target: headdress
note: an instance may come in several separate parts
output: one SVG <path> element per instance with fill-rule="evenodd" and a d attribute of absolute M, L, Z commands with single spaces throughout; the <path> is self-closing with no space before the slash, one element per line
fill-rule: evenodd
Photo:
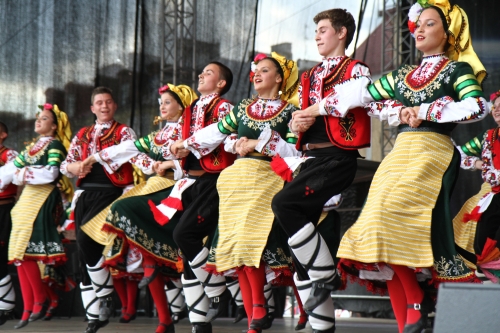
<path fill-rule="evenodd" d="M 500 97 L 500 90 L 498 91 L 497 91 L 491 94 L 490 97 L 490 102 L 493 103 L 494 103 L 497 98 Z"/>
<path fill-rule="evenodd" d="M 278 62 L 282 70 L 284 75 L 282 83 L 280 87 L 280 98 L 294 105 L 298 106 L 298 86 L 299 82 L 298 67 L 296 62 L 292 60 L 289 60 L 275 52 L 271 52 L 271 57 Z M 258 62 L 269 56 L 261 53 L 255 56 L 254 60 L 251 65 L 250 80 L 252 81 L 255 74 L 256 64 L 257 66 Z"/>
<path fill-rule="evenodd" d="M 423 9 L 433 6 L 438 8 L 444 15 L 448 24 L 448 41 L 450 45 L 444 54 L 451 60 L 466 62 L 470 64 L 479 83 L 481 83 L 487 75 L 486 71 L 484 67 L 474 51 L 471 42 L 468 18 L 464 10 L 456 5 L 451 6 L 448 0 L 418 0 L 410 9 L 408 16 L 408 26 L 411 34 L 413 35 L 416 28 L 416 23 Z"/>
<path fill-rule="evenodd" d="M 198 97 L 194 90 L 190 87 L 186 85 L 178 85 L 176 86 L 172 84 L 167 83 L 167 85 L 162 86 L 158 91 L 160 95 L 164 93 L 168 90 L 172 91 L 174 93 L 178 96 L 182 103 L 184 108 L 192 104 L 192 102 L 198 98 Z"/>
<path fill-rule="evenodd" d="M 72 134 L 69 121 L 66 113 L 60 110 L 57 105 L 53 105 L 48 103 L 43 104 L 45 105 L 38 105 L 39 110 L 47 110 L 51 111 L 55 114 L 57 127 L 56 132 L 56 138 L 62 143 L 64 147 L 68 150 L 71 142 L 71 138 Z"/>

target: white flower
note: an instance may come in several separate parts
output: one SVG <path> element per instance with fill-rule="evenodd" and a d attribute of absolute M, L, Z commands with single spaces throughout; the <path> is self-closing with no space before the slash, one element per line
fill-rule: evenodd
<path fill-rule="evenodd" d="M 410 9 L 408 15 L 408 19 L 413 22 L 416 22 L 421 13 L 423 9 L 423 8 L 417 1 Z"/>

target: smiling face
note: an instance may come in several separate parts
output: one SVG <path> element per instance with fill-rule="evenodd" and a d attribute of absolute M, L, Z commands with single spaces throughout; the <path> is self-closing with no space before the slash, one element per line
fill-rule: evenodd
<path fill-rule="evenodd" d="M 170 93 L 166 92 L 161 95 L 160 102 L 160 112 L 162 120 L 171 121 L 177 121 L 181 115 L 183 110 L 183 106 L 179 104 L 173 96 Z"/>
<path fill-rule="evenodd" d="M 103 123 L 108 122 L 114 119 L 114 115 L 117 109 L 117 105 L 114 101 L 112 95 L 105 93 L 101 94 L 94 95 L 93 103 L 91 107 L 92 112 L 96 115 L 98 123 Z"/>
<path fill-rule="evenodd" d="M 444 29 L 441 18 L 437 11 L 433 8 L 428 8 L 422 12 L 416 25 L 415 35 L 416 47 L 419 50 L 426 56 L 444 52 L 444 47 L 447 40 L 447 35 Z"/>
<path fill-rule="evenodd" d="M 343 55 L 345 54 L 345 38 L 347 30 L 344 26 L 337 32 L 333 27 L 329 19 L 321 19 L 317 24 L 315 38 L 319 54 L 324 57 L 333 57 Z"/>
<path fill-rule="evenodd" d="M 279 74 L 275 64 L 274 64 L 272 60 L 264 59 L 257 64 L 253 81 L 255 89 L 259 94 L 261 96 L 271 97 L 276 96 L 278 92 L 281 85 L 282 80 L 283 80 Z"/>
<path fill-rule="evenodd" d="M 57 128 L 54 117 L 51 111 L 43 109 L 39 114 L 38 112 L 37 118 L 35 124 L 35 132 L 40 135 L 43 136 L 53 136 L 55 131 Z"/>
<path fill-rule="evenodd" d="M 220 75 L 218 66 L 214 64 L 208 64 L 199 75 L 198 90 L 202 95 L 208 95 L 214 93 L 219 93 L 224 86 L 226 81 L 220 79 Z"/>
<path fill-rule="evenodd" d="M 500 97 L 499 97 L 495 99 L 491 112 L 492 115 L 494 119 L 498 126 L 500 126 Z"/>

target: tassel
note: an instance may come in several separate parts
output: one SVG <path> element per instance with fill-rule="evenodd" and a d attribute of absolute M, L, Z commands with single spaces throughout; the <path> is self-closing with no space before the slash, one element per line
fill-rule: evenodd
<path fill-rule="evenodd" d="M 491 261 L 498 258 L 500 255 L 499 256 L 500 251 L 496 248 L 497 241 L 494 240 L 490 238 L 487 238 L 486 242 L 483 247 L 483 249 L 481 255 L 476 255 L 477 257 L 477 265 L 480 265 Z"/>
<path fill-rule="evenodd" d="M 476 206 L 472 211 L 471 213 L 465 213 L 463 217 L 462 222 L 466 223 L 472 221 L 478 222 L 479 221 L 482 214 L 479 211 L 481 207 L 480 206 Z"/>
<path fill-rule="evenodd" d="M 293 180 L 293 172 L 283 158 L 281 158 L 278 153 L 277 155 L 273 157 L 271 162 L 270 165 L 273 171 L 285 181 L 290 182 Z"/>

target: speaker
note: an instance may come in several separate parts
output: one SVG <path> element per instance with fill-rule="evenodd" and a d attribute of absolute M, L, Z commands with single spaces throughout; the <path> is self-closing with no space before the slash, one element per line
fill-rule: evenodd
<path fill-rule="evenodd" d="M 473 333 L 489 333 L 500 332 L 500 285 L 494 284 L 451 283 L 443 283 L 439 286 L 434 327 L 433 333 L 452 333 L 464 332 Z"/>

